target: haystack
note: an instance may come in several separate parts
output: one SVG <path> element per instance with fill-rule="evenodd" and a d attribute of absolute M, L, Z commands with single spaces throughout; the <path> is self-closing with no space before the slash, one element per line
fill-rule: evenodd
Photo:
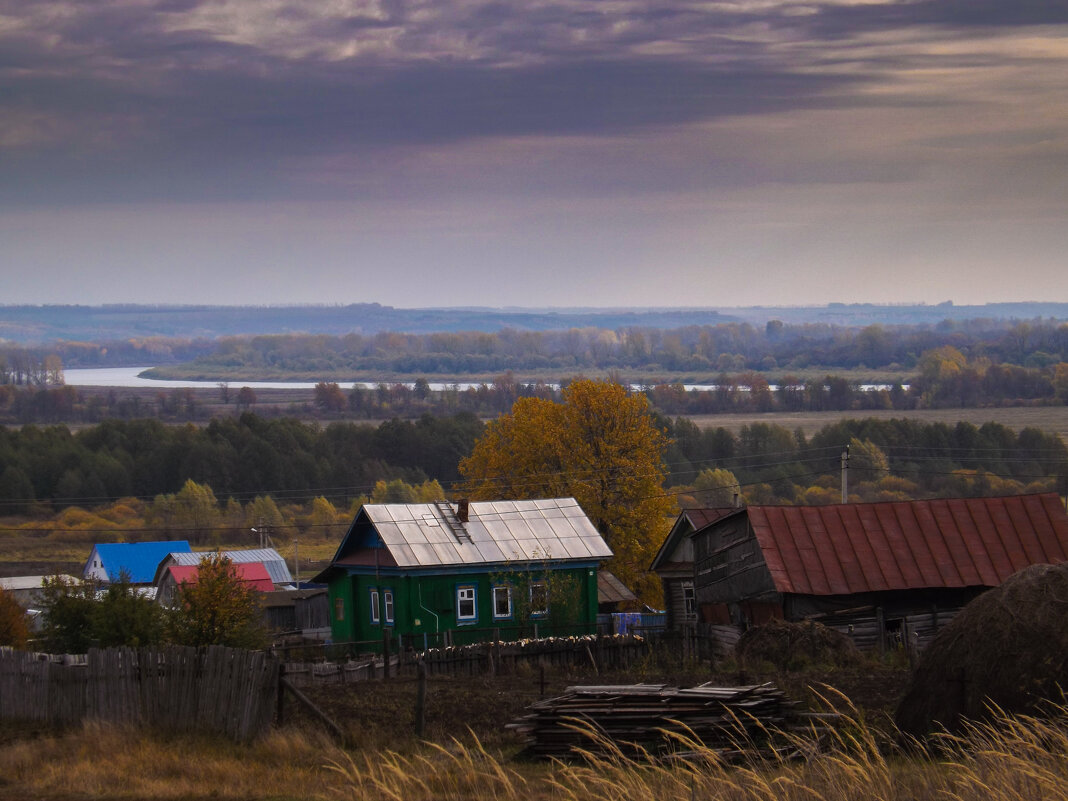
<path fill-rule="evenodd" d="M 763 661 L 781 670 L 793 670 L 814 666 L 847 666 L 854 665 L 861 661 L 861 655 L 849 637 L 840 632 L 813 621 L 793 622 L 774 620 L 745 632 L 736 644 L 735 653 L 741 663 L 755 667 Z"/>
<path fill-rule="evenodd" d="M 1032 713 L 1040 711 L 1045 703 L 1063 703 L 1062 688 L 1068 691 L 1068 563 L 1030 566 L 972 601 L 938 634 L 925 651 L 895 717 L 902 731 L 919 737 L 941 728 L 959 732 L 963 719 L 980 720 L 990 718 L 993 705 L 1008 713 Z"/>

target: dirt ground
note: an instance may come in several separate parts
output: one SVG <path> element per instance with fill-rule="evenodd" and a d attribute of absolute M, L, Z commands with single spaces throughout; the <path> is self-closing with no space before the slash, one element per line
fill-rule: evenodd
<path fill-rule="evenodd" d="M 821 708 L 816 692 L 834 701 L 836 708 L 845 709 L 847 697 L 875 727 L 888 729 L 895 707 L 908 679 L 908 666 L 869 661 L 860 667 L 774 674 L 760 674 L 726 670 L 715 672 L 698 665 L 669 669 L 651 668 L 624 673 L 594 673 L 590 670 L 546 669 L 543 695 L 540 671 L 528 671 L 500 677 L 430 677 L 427 689 L 425 738 L 442 744 L 454 737 L 465 738 L 470 729 L 486 747 L 507 751 L 521 749 L 522 739 L 503 727 L 523 715 L 528 706 L 541 698 L 556 696 L 572 685 L 650 683 L 684 687 L 709 682 L 722 686 L 773 683 L 806 708 Z M 415 745 L 414 721 L 417 687 L 414 677 L 397 678 L 300 688 L 343 729 L 354 747 L 404 751 Z M 285 702 L 285 716 L 288 724 L 313 728 L 323 726 L 289 697 Z"/>

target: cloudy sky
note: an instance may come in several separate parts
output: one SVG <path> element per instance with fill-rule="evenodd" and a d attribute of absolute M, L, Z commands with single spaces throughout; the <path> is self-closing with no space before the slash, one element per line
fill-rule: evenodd
<path fill-rule="evenodd" d="M 1068 3 L 1058 0 L 730 0 L 723 2 L 665 0 L 0 0 L 0 303 L 204 302 L 256 304 L 378 302 L 399 306 L 716 306 L 866 301 L 979 303 L 1003 300 L 1068 300 Z"/>

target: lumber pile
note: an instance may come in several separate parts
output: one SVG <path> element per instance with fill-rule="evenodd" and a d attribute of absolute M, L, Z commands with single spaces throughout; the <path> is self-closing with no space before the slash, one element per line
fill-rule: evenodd
<path fill-rule="evenodd" d="M 693 740 L 725 759 L 736 759 L 748 754 L 776 752 L 782 757 L 797 746 L 788 742 L 787 733 L 824 725 L 821 717 L 795 712 L 795 704 L 771 684 L 736 687 L 718 687 L 707 684 L 682 689 L 655 684 L 570 686 L 563 695 L 532 704 L 531 713 L 505 727 L 526 736 L 529 755 L 545 758 L 565 758 L 579 751 L 602 753 L 617 747 L 629 756 L 647 754 L 679 756 L 689 748 L 674 734 Z"/>

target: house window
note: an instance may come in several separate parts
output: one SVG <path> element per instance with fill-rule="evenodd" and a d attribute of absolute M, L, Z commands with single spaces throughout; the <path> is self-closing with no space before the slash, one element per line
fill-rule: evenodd
<path fill-rule="evenodd" d="M 543 615 L 547 613 L 549 604 L 547 585 L 543 582 L 535 582 L 530 585 L 530 611 L 531 615 Z"/>
<path fill-rule="evenodd" d="M 507 586 L 497 586 L 493 588 L 493 615 L 495 619 L 512 618 L 512 599 L 511 588 Z"/>
<path fill-rule="evenodd" d="M 383 592 L 383 597 L 385 620 L 386 624 L 392 624 L 394 621 L 394 609 L 393 594 L 391 589 L 385 589 Z"/>
<path fill-rule="evenodd" d="M 469 622 L 477 620 L 476 589 L 473 585 L 466 585 L 457 587 L 457 622 Z"/>
<path fill-rule="evenodd" d="M 371 624 L 379 624 L 381 621 L 379 592 L 377 588 L 372 588 L 370 591 L 370 602 Z"/>
<path fill-rule="evenodd" d="M 691 620 L 696 618 L 696 602 L 695 589 L 692 582 L 684 582 L 682 586 L 683 599 L 684 603 L 684 615 L 687 620 Z"/>
<path fill-rule="evenodd" d="M 336 598 L 334 601 L 334 607 L 335 619 L 338 621 L 342 621 L 345 619 L 344 614 L 344 598 Z"/>

